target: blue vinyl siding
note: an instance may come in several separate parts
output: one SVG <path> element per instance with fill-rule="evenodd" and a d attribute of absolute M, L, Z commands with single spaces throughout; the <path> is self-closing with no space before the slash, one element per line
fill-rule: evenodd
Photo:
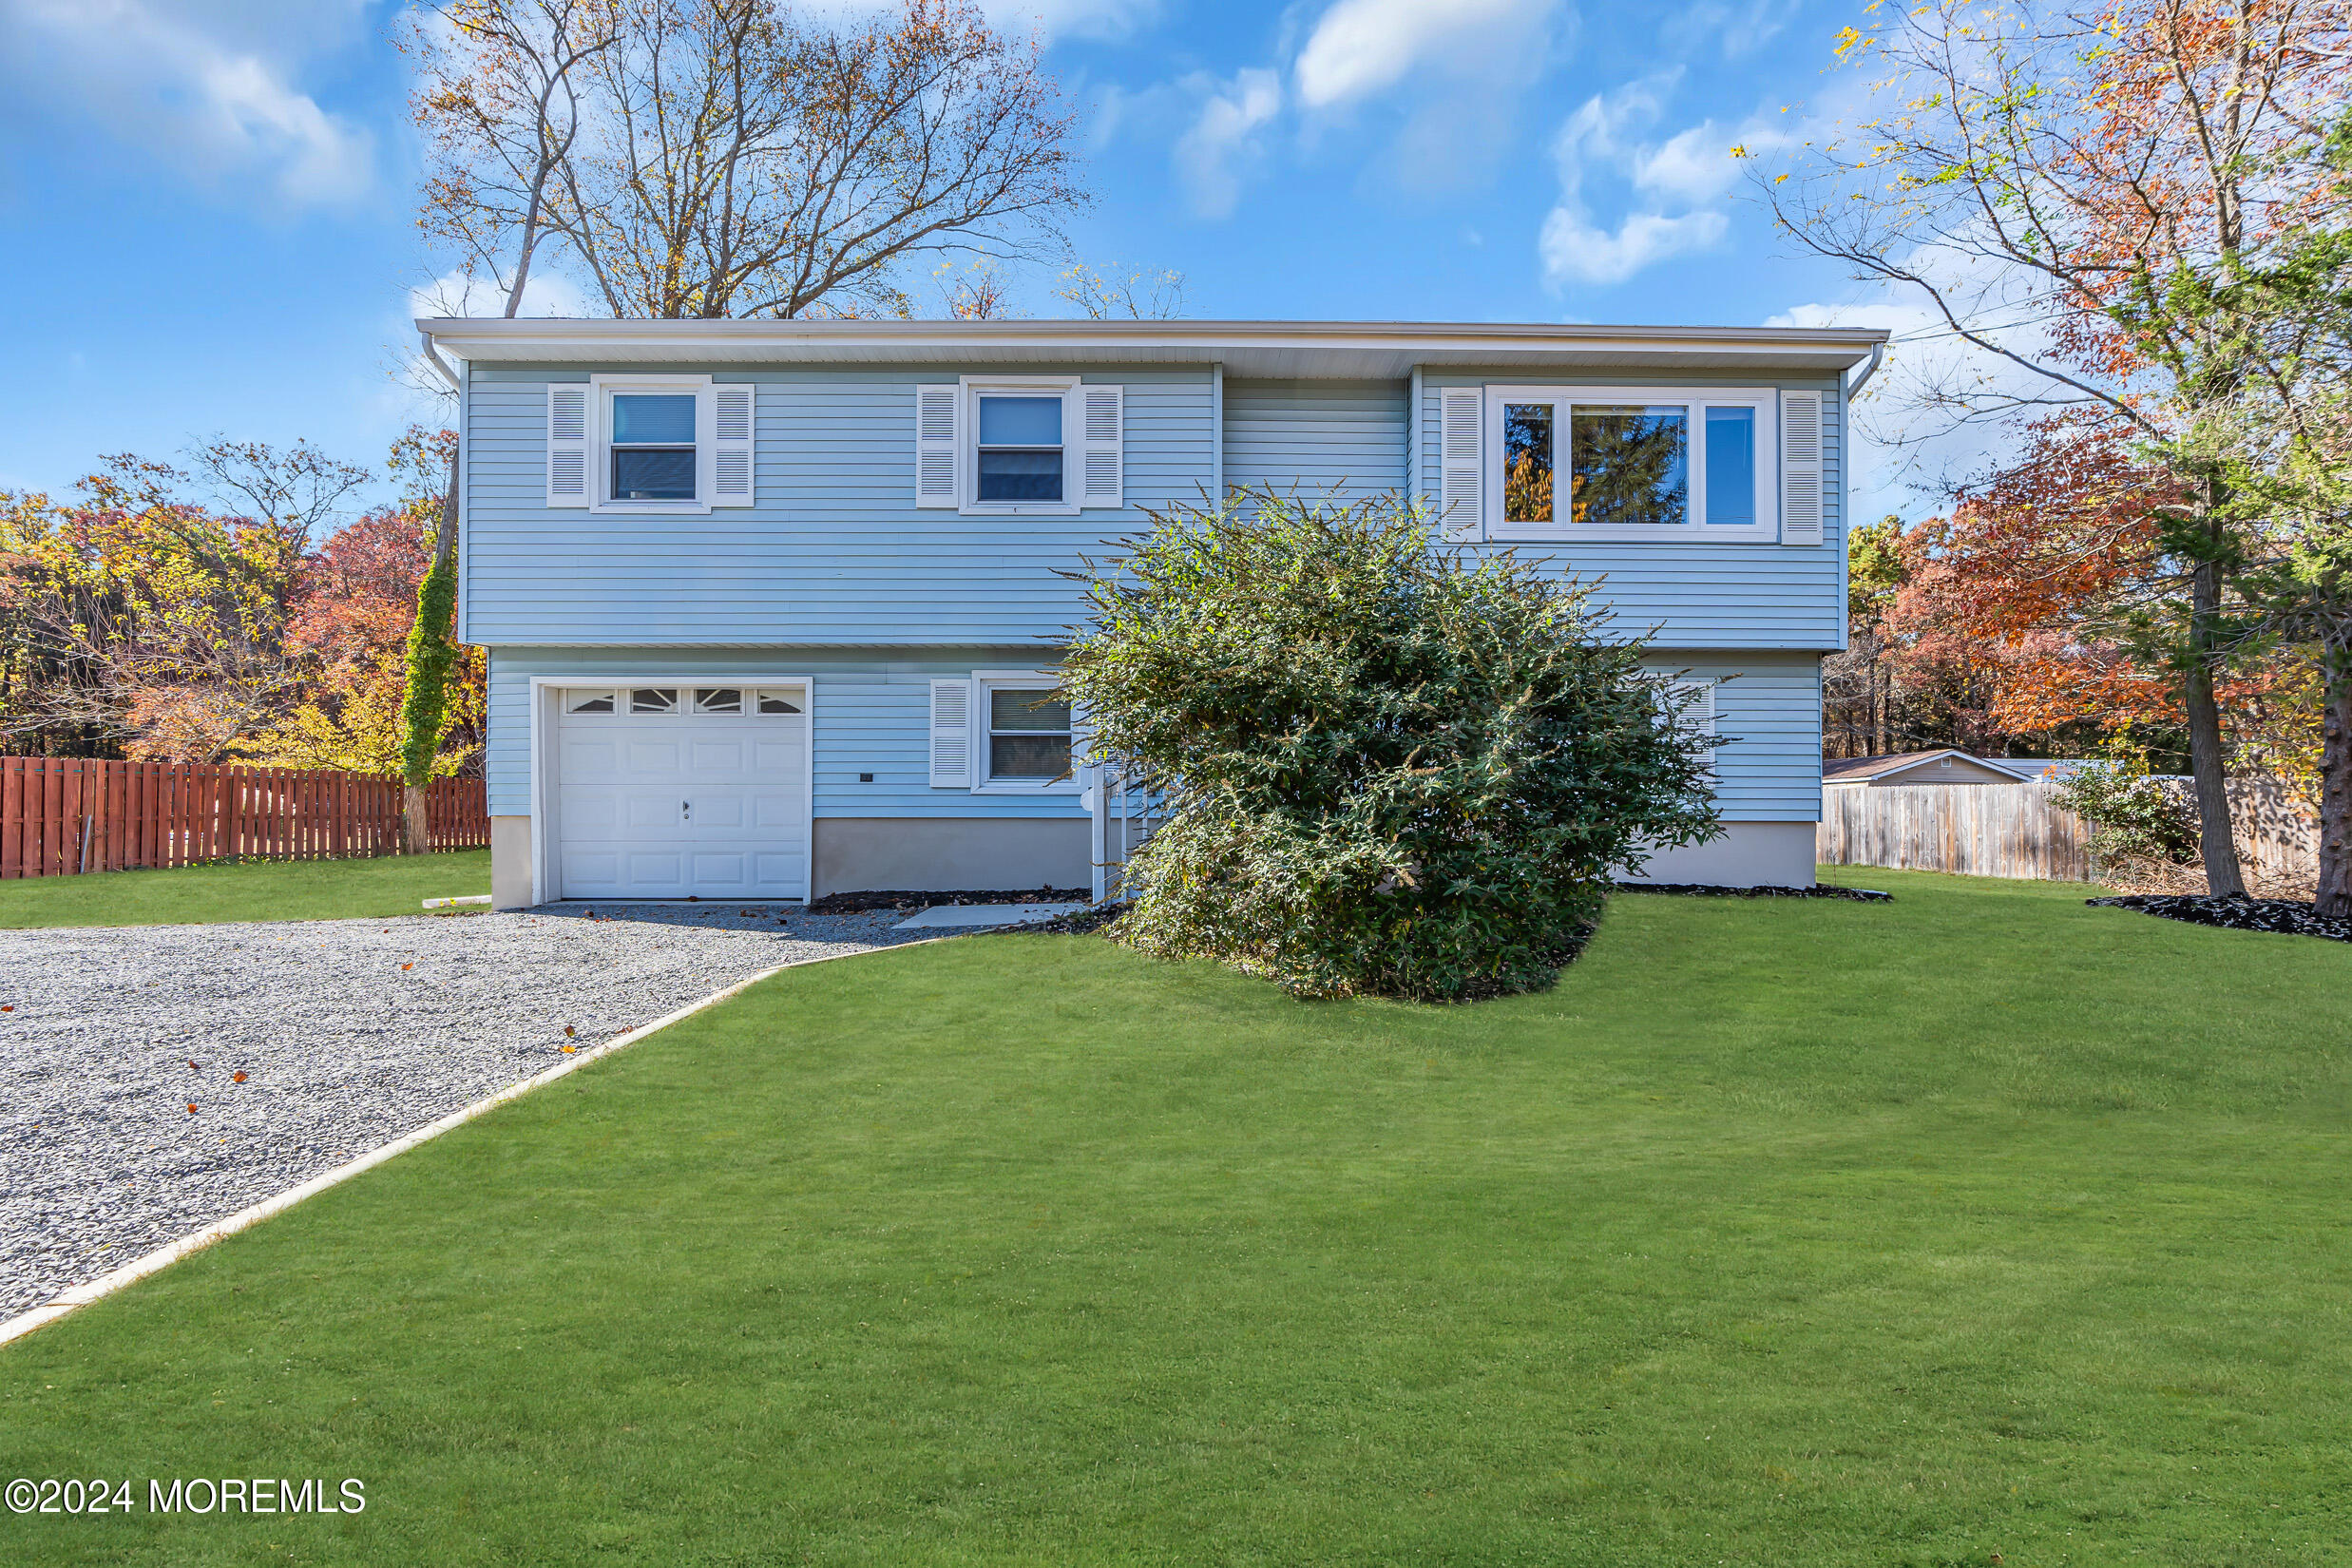
<path fill-rule="evenodd" d="M 519 815 L 530 813 L 530 682 L 534 677 L 666 677 L 687 681 L 703 673 L 751 677 L 794 675 L 812 677 L 812 745 L 815 815 L 903 817 L 1079 816 L 1072 794 L 1007 794 L 929 787 L 929 680 L 935 677 L 965 677 L 976 670 L 1024 670 L 1041 664 L 1037 647 L 862 649 L 860 650 L 500 647 L 491 651 L 488 680 L 489 739 L 486 767 L 490 814 Z M 858 782 L 862 772 L 875 774 L 872 785 Z"/>
<path fill-rule="evenodd" d="M 1080 607 L 1076 585 L 1055 575 L 1142 524 L 1144 507 L 1197 498 L 1213 480 L 1211 373 L 1205 369 L 1086 372 L 1085 379 L 1124 386 L 1124 507 L 1057 517 L 985 517 L 914 507 L 914 386 L 956 379 L 957 369 L 750 371 L 714 367 L 716 380 L 755 383 L 756 505 L 697 515 L 636 516 L 545 507 L 545 386 L 587 378 L 583 367 L 474 369 L 468 401 L 467 640 L 485 644 L 1017 644 L 1072 622 Z"/>
<path fill-rule="evenodd" d="M 1310 498 L 1329 494 L 1348 502 L 1401 489 L 1405 483 L 1408 395 L 1406 382 L 1255 381 L 1228 378 L 1224 394 L 1225 480 L 1228 490 L 1267 488 Z"/>
<path fill-rule="evenodd" d="M 815 815 L 845 817 L 1075 816 L 1079 808 L 1071 795 L 1008 795 L 928 787 L 928 681 L 935 677 L 963 677 L 977 669 L 1023 670 L 1040 662 L 1033 647 L 837 650 L 508 648 L 492 650 L 489 674 L 488 810 L 497 816 L 529 813 L 530 681 L 533 677 L 664 677 L 795 675 L 812 677 L 812 734 Z M 1716 681 L 1718 804 L 1728 821 L 1817 821 L 1820 786 L 1819 667 L 1812 656 L 1698 652 L 1685 660 L 1655 660 L 1655 667 Z"/>
<path fill-rule="evenodd" d="M 1716 802 L 1724 821 L 1819 821 L 1821 782 L 1821 708 L 1819 664 L 1814 655 L 1694 652 L 1684 659 L 1654 659 L 1653 666 L 1692 679 L 1716 681 Z"/>
<path fill-rule="evenodd" d="M 1739 385 L 1824 392 L 1824 544 L 1814 548 L 1767 544 L 1520 542 L 1515 547 L 1525 557 L 1546 559 L 1586 579 L 1605 578 L 1597 598 L 1613 609 L 1621 631 L 1649 633 L 1663 647 L 1835 650 L 1843 644 L 1845 610 L 1845 413 L 1837 380 L 1609 373 L 1609 385 Z M 1444 387 L 1548 380 L 1573 385 L 1557 377 L 1450 371 L 1425 373 L 1419 492 L 1433 499 L 1440 494 L 1440 393 Z"/>

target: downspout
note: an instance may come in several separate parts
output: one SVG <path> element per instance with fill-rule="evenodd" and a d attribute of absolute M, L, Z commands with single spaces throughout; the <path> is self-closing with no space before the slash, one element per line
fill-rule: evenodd
<path fill-rule="evenodd" d="M 1219 360 L 1212 366 L 1211 400 L 1212 433 L 1211 505 L 1221 509 L 1225 497 L 1225 429 L 1224 409 L 1225 365 Z"/>
<path fill-rule="evenodd" d="M 1848 495 L 1842 508 L 1845 526 L 1841 530 L 1843 566 L 1845 573 L 1850 573 L 1850 536 L 1852 528 L 1853 504 L 1859 492 L 1859 475 L 1856 462 L 1850 411 L 1854 399 L 1881 367 L 1884 357 L 1885 344 L 1884 340 L 1873 344 L 1868 364 L 1850 385 L 1842 385 L 1842 400 L 1839 411 L 1841 449 L 1848 481 Z M 1839 633 L 1837 651 L 1843 653 L 1850 650 L 1850 619 L 1842 613 L 1838 618 Z"/>
<path fill-rule="evenodd" d="M 1862 392 L 1864 388 L 1881 367 L 1885 354 L 1885 343 L 1882 340 L 1872 346 L 1869 362 L 1859 376 L 1848 386 L 1844 389 L 1844 397 L 1849 402 Z"/>
<path fill-rule="evenodd" d="M 1408 397 L 1404 474 L 1404 491 L 1408 504 L 1419 500 L 1421 493 L 1421 429 L 1423 392 L 1423 369 L 1417 362 L 1410 370 L 1408 380 Z"/>

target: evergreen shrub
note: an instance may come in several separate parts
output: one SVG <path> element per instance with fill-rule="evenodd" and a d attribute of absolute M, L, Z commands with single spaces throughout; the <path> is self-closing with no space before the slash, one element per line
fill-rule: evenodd
<path fill-rule="evenodd" d="M 1124 870 L 1132 905 L 1112 934 L 1160 957 L 1212 957 L 1267 976 L 1299 996 L 1377 995 L 1452 1002 L 1548 985 L 1595 925 L 1614 876 L 1640 866 L 1647 849 L 1701 842 L 1719 832 L 1707 781 L 1709 741 L 1672 717 L 1672 675 L 1645 669 L 1641 641 L 1610 636 L 1590 584 L 1546 572 L 1513 552 L 1437 548 L 1427 509 L 1394 498 L 1345 506 L 1264 493 L 1236 496 L 1218 509 L 1176 508 L 1085 578 L 1091 613 L 1062 663 L 1064 687 L 1087 717 L 1093 750 L 1163 794 L 1166 816 Z"/>

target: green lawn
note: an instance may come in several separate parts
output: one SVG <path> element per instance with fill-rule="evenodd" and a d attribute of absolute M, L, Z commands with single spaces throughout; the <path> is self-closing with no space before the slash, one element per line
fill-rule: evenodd
<path fill-rule="evenodd" d="M 422 899 L 488 893 L 489 889 L 489 853 L 485 850 L 369 859 L 237 864 L 0 881 L 0 928 L 230 923 L 272 920 L 354 918 L 420 913 Z"/>
<path fill-rule="evenodd" d="M 2352 1547 L 2352 948 L 2083 908 L 2082 889 L 1846 870 L 1896 905 L 1618 897 L 1590 951 L 1552 993 L 1463 1008 L 1303 1004 L 1211 966 L 1163 967 L 1087 938 L 988 935 L 795 971 L 0 1351 L 0 1468 L 20 1475 L 206 1477 L 357 1477 L 368 1509 L 334 1518 L 0 1518 L 0 1556 L 47 1563 L 1247 1564 L 2323 1564 Z"/>

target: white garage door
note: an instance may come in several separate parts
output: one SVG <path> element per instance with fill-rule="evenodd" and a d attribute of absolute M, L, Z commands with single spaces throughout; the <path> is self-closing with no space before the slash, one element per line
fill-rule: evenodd
<path fill-rule="evenodd" d="M 571 687 L 558 693 L 557 810 L 559 896 L 571 899 L 806 898 L 810 877 L 807 689 L 800 685 Z"/>

